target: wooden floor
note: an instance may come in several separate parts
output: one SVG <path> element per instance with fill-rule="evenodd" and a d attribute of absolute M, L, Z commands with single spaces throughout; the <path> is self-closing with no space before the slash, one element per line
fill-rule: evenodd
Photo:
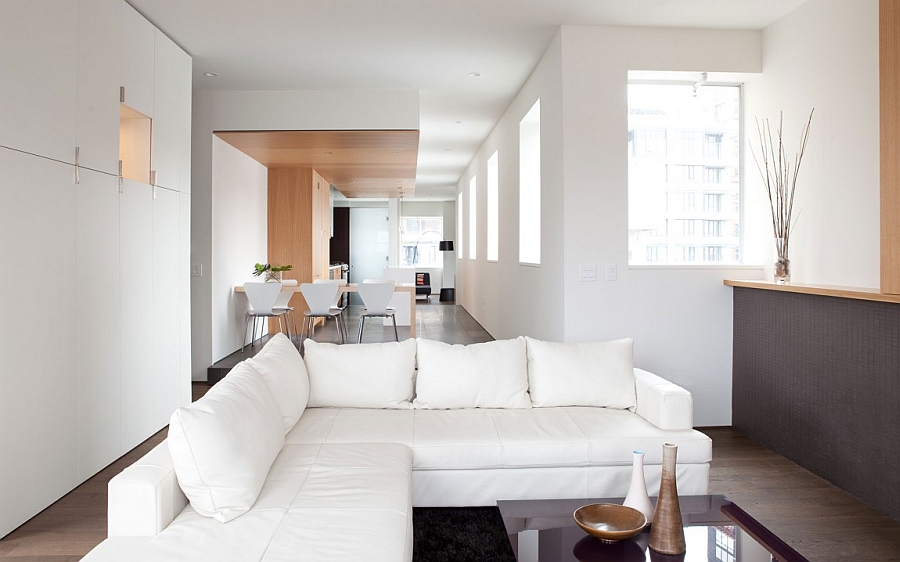
<path fill-rule="evenodd" d="M 729 428 L 712 428 L 702 430 L 713 439 L 713 461 L 711 465 L 710 492 L 725 494 L 811 561 L 867 561 L 900 560 L 900 524 L 878 513 L 814 475 Z M 106 536 L 106 486 L 110 478 L 144 454 L 166 436 L 163 430 L 80 486 L 0 541 L 0 561 L 76 561 Z M 490 336 L 460 307 L 435 303 L 419 306 L 419 336 L 455 343 L 472 343 L 491 340 Z M 203 395 L 208 387 L 203 383 L 194 383 L 194 400 Z"/>

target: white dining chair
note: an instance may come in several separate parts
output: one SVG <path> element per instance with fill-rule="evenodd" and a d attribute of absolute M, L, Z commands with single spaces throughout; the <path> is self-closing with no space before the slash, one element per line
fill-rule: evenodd
<path fill-rule="evenodd" d="M 364 329 L 365 319 L 375 317 L 392 318 L 395 341 L 399 341 L 395 314 L 396 310 L 388 305 L 395 291 L 395 281 L 389 280 L 365 280 L 358 285 L 358 291 L 364 307 L 360 313 L 360 322 L 358 336 L 358 343 L 361 343 Z"/>
<path fill-rule="evenodd" d="M 294 312 L 294 308 L 290 305 L 290 301 L 294 293 L 292 290 L 286 290 L 282 289 L 279 293 L 273 306 L 273 311 L 282 313 L 285 317 L 285 323 L 287 327 L 287 337 L 292 340 L 299 335 L 297 328 L 296 320 Z M 298 281 L 291 279 L 282 281 L 282 287 L 292 286 L 296 286 Z"/>
<path fill-rule="evenodd" d="M 275 303 L 282 288 L 281 283 L 248 282 L 243 285 L 244 291 L 247 296 L 251 308 L 246 314 L 246 318 L 244 332 L 241 344 L 241 351 L 243 352 L 246 340 L 247 328 L 252 324 L 250 343 L 252 345 L 256 341 L 257 321 L 263 320 L 262 324 L 265 328 L 265 318 L 278 318 L 280 330 L 286 331 L 286 320 L 284 316 L 284 311 L 277 311 L 273 309 Z"/>
<path fill-rule="evenodd" d="M 344 293 L 341 292 L 340 287 L 347 286 L 347 281 L 344 279 L 314 279 L 312 283 L 332 283 L 337 284 L 339 288 L 331 308 L 332 313 L 336 313 L 339 311 L 341 314 L 339 318 L 343 326 L 344 334 L 348 334 L 346 320 L 346 305 L 341 307 L 341 303 Z"/>
<path fill-rule="evenodd" d="M 307 338 L 311 336 L 315 318 L 334 319 L 342 343 L 346 342 L 346 338 L 343 324 L 340 319 L 342 309 L 333 307 L 339 290 L 338 283 L 302 283 L 300 288 L 309 308 L 305 313 L 305 320 L 300 333 L 301 343 L 305 333 Z"/>

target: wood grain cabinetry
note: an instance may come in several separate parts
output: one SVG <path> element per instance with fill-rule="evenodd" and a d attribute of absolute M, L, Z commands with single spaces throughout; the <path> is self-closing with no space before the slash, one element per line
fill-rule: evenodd
<path fill-rule="evenodd" d="M 274 265 L 292 264 L 293 270 L 285 273 L 285 278 L 295 279 L 300 283 L 329 278 L 330 204 L 330 183 L 312 168 L 304 167 L 288 168 L 268 168 L 268 261 Z M 298 292 L 291 300 L 292 307 L 303 309 L 306 305 Z"/>
<path fill-rule="evenodd" d="M 883 293 L 900 294 L 900 0 L 880 0 L 880 128 L 881 162 L 881 196 L 880 200 L 881 230 L 880 246 L 881 250 L 881 289 Z"/>

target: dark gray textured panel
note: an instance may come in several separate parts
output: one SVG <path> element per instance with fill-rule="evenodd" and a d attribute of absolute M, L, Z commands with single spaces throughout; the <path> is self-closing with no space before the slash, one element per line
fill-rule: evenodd
<path fill-rule="evenodd" d="M 900 305 L 831 297 L 734 287 L 733 427 L 900 521 Z"/>

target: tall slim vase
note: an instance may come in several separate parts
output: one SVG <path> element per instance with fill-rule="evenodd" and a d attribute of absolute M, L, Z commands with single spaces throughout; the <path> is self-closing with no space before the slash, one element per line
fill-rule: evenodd
<path fill-rule="evenodd" d="M 643 459 L 644 455 L 643 451 L 633 450 L 633 468 L 632 472 L 631 483 L 625 499 L 622 505 L 634 508 L 644 514 L 649 525 L 652 522 L 654 514 L 654 509 L 649 497 L 645 480 Z"/>
<path fill-rule="evenodd" d="M 677 492 L 676 475 L 677 444 L 665 443 L 663 447 L 663 460 L 660 487 L 654 520 L 651 530 L 649 548 L 662 554 L 677 555 L 686 553 L 686 547 L 682 520 Z"/>

